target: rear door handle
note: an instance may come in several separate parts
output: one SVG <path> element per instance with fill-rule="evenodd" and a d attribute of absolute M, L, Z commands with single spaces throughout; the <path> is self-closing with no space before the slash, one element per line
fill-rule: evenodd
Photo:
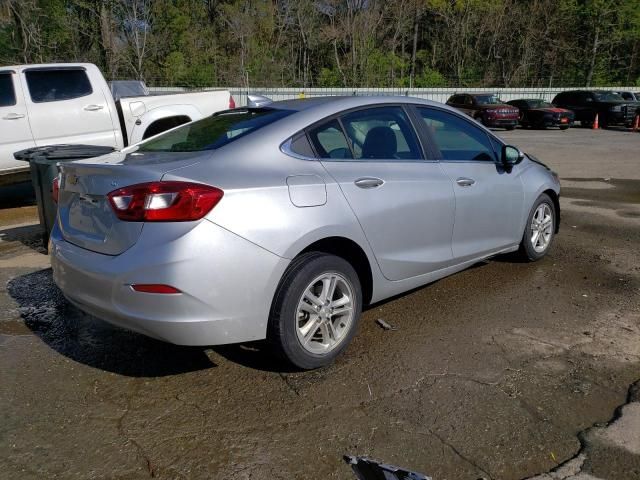
<path fill-rule="evenodd" d="M 10 113 L 3 117 L 3 119 L 8 120 L 14 120 L 23 118 L 26 116 L 23 114 Z"/>
<path fill-rule="evenodd" d="M 92 104 L 85 107 L 84 106 L 84 110 L 89 111 L 95 111 L 100 110 L 104 108 L 104 107 L 105 106 Z"/>
<path fill-rule="evenodd" d="M 456 182 L 459 186 L 466 187 L 471 186 L 476 183 L 475 182 L 473 179 L 464 177 L 461 177 L 457 179 Z"/>
<path fill-rule="evenodd" d="M 375 188 L 380 186 L 384 184 L 384 181 L 381 179 L 373 177 L 367 177 L 361 178 L 355 180 L 354 184 L 360 188 L 367 189 Z"/>

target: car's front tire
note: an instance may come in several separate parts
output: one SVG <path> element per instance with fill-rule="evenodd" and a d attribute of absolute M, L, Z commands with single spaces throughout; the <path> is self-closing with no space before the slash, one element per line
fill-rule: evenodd
<path fill-rule="evenodd" d="M 538 198 L 534 204 L 529 214 L 525 228 L 519 251 L 522 258 L 528 261 L 535 261 L 539 260 L 545 256 L 550 248 L 555 235 L 557 218 L 557 214 L 554 202 L 547 194 L 543 193 Z"/>
<path fill-rule="evenodd" d="M 362 309 L 362 290 L 358 275 L 350 263 L 340 257 L 320 252 L 308 252 L 294 259 L 282 278 L 275 296 L 269 320 L 268 338 L 276 352 L 298 368 L 305 369 L 314 369 L 330 364 L 348 345 L 355 334 Z"/>

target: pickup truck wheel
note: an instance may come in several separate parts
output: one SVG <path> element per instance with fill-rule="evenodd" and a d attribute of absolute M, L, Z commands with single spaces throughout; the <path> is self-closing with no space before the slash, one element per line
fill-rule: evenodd
<path fill-rule="evenodd" d="M 283 276 L 274 299 L 268 327 L 268 339 L 277 354 L 300 369 L 314 369 L 330 364 L 348 345 L 355 334 L 362 309 L 362 291 L 358 275 L 350 263 L 340 257 L 319 252 L 311 252 L 294 259 Z"/>

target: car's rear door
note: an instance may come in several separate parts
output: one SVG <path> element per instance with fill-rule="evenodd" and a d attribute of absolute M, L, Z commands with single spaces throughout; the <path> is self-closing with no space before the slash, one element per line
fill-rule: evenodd
<path fill-rule="evenodd" d="M 0 171 L 8 172 L 14 169 L 24 168 L 28 166 L 25 162 L 14 159 L 13 153 L 23 149 L 33 147 L 34 143 L 30 128 L 29 121 L 20 83 L 20 77 L 12 70 L 0 71 Z"/>
<path fill-rule="evenodd" d="M 422 127 L 440 153 L 440 164 L 452 184 L 455 194 L 455 223 L 453 231 L 452 246 L 454 260 L 459 263 L 491 253 L 519 242 L 522 235 L 521 229 L 524 204 L 524 191 L 521 177 L 521 167 L 517 165 L 507 172 L 498 162 L 496 149 L 488 134 L 473 122 L 451 112 L 433 107 L 416 107 L 416 111 L 423 122 Z"/>
<path fill-rule="evenodd" d="M 27 88 L 27 106 L 32 130 L 36 145 L 65 144 L 85 144 L 111 146 L 118 146 L 116 135 L 106 93 L 101 89 L 93 86 L 85 68 L 81 66 L 58 66 L 54 67 L 37 67 L 25 69 L 23 79 Z"/>
<path fill-rule="evenodd" d="M 452 264 L 451 240 L 454 212 L 454 199 L 452 186 L 437 161 L 425 159 L 409 115 L 401 105 L 385 105 L 352 111 L 309 129 L 309 137 L 326 170 L 336 180 L 362 227 L 384 276 L 391 280 L 401 280 L 437 270 Z"/>

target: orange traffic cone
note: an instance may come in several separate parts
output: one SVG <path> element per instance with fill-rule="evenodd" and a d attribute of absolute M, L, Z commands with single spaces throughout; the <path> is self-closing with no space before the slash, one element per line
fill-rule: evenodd
<path fill-rule="evenodd" d="M 633 131 L 636 132 L 640 130 L 640 114 L 637 114 L 635 117 L 633 127 Z"/>
<path fill-rule="evenodd" d="M 593 123 L 592 129 L 599 129 L 599 123 L 598 114 L 596 114 L 595 119 Z"/>

